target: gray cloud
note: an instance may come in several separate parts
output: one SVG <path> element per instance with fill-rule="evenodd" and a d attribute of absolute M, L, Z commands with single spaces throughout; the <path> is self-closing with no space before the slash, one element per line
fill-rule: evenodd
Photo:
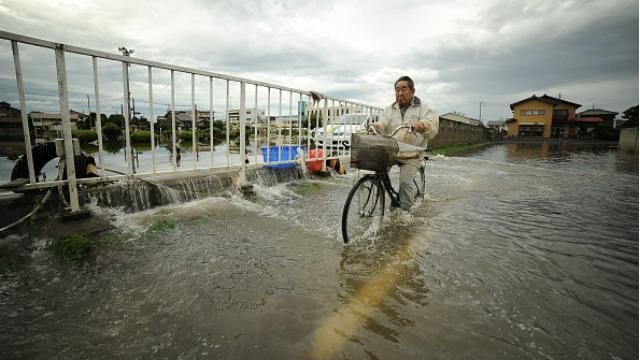
<path fill-rule="evenodd" d="M 308 3 L 277 1 L 226 2 L 197 0 L 179 2 L 119 2 L 108 3 L 95 2 L 79 3 L 76 9 L 51 2 L 0 2 L 0 21 L 4 30 L 114 53 L 122 45 L 135 49 L 134 56 L 157 61 L 259 80 L 304 89 L 314 89 L 338 97 L 370 102 L 381 107 L 393 100 L 392 82 L 400 75 L 408 74 L 415 78 L 420 96 L 441 111 L 459 110 L 476 117 L 480 100 L 484 102 L 483 118 L 492 119 L 509 115 L 509 104 L 535 92 L 563 93 L 573 102 L 610 104 L 616 112 L 638 103 L 638 3 L 632 0 L 594 1 L 540 1 L 523 3 L 493 0 L 479 4 L 455 0 L 424 3 L 407 1 L 402 4 L 371 3 L 367 6 L 335 1 Z M 30 102 L 35 106 L 56 102 L 54 64 L 49 56 L 31 55 L 25 50 L 23 59 Z M 73 103 L 80 107 L 87 94 L 94 95 L 89 62 L 70 58 L 68 62 Z M 106 107 L 117 108 L 122 98 L 121 68 L 101 61 L 100 84 Z M 16 98 L 12 59 L 5 46 L 0 49 L 0 95 L 7 99 Z M 146 69 L 134 69 L 132 89 L 142 108 L 145 97 Z M 156 102 L 166 108 L 168 101 L 168 76 L 159 72 L 153 79 L 158 88 Z M 189 83 L 181 80 L 176 103 L 190 104 Z M 197 89 L 198 104 L 208 103 L 206 84 Z M 215 99 L 219 107 L 223 99 Z"/>

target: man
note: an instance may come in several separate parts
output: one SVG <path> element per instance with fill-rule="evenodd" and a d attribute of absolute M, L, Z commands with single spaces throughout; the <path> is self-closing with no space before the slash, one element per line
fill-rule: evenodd
<path fill-rule="evenodd" d="M 376 130 L 384 134 L 389 134 L 404 123 L 411 126 L 411 131 L 400 131 L 394 136 L 398 141 L 423 148 L 427 146 L 427 140 L 434 138 L 438 131 L 439 118 L 433 111 L 416 96 L 413 80 L 407 76 L 402 76 L 395 83 L 395 102 L 390 106 L 386 108 L 379 122 L 373 124 Z M 414 201 L 413 195 L 416 190 L 412 180 L 420 166 L 422 161 L 420 152 L 399 152 L 398 157 L 398 164 L 400 168 L 400 183 L 399 190 L 401 209 L 408 212 L 413 205 Z"/>

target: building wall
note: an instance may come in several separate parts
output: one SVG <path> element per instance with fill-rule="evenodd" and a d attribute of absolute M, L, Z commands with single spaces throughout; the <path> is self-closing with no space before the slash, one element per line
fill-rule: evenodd
<path fill-rule="evenodd" d="M 442 118 L 439 119 L 439 132 L 428 144 L 429 148 L 450 145 L 472 143 L 479 143 L 487 141 L 488 137 L 488 129 L 480 126 L 475 126 L 454 121 Z"/>
<path fill-rule="evenodd" d="M 562 103 L 557 105 L 554 109 L 555 110 L 567 110 L 568 116 L 568 121 L 570 122 L 576 119 L 576 107 L 569 104 Z M 576 134 L 575 127 L 571 127 L 569 123 L 568 123 L 563 127 L 564 129 L 564 138 L 575 137 Z"/>
<path fill-rule="evenodd" d="M 619 138 L 618 148 L 623 151 L 632 152 L 638 153 L 638 127 L 634 128 L 628 128 L 622 129 L 620 133 Z"/>
<path fill-rule="evenodd" d="M 508 136 L 517 136 L 521 125 L 537 123 L 535 124 L 543 125 L 543 138 L 549 138 L 551 135 L 551 128 L 554 106 L 551 104 L 536 100 L 531 100 L 514 106 L 513 113 L 513 117 L 518 120 L 515 126 L 509 126 L 512 122 L 508 124 Z M 523 114 L 523 112 L 532 110 L 543 110 L 544 114 L 531 115 Z M 575 117 L 575 110 L 574 115 Z"/>
<path fill-rule="evenodd" d="M 507 137 L 513 137 L 517 135 L 518 133 L 518 126 L 517 121 L 510 121 L 505 123 L 507 132 Z"/>

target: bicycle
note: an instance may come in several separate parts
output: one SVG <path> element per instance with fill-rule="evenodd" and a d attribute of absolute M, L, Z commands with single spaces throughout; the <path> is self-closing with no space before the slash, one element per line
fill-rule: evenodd
<path fill-rule="evenodd" d="M 383 219 L 385 210 L 385 193 L 391 199 L 391 207 L 400 208 L 399 194 L 390 182 L 389 171 L 396 162 L 395 158 L 401 145 L 393 137 L 399 130 L 412 128 L 408 125 L 402 125 L 394 130 L 390 136 L 379 135 L 372 126 L 369 130 L 373 130 L 375 138 L 367 139 L 372 143 L 378 142 L 382 144 L 364 145 L 358 145 L 358 134 L 353 134 L 351 162 L 360 169 L 374 171 L 363 176 L 356 182 L 350 191 L 344 206 L 342 216 L 342 234 L 344 243 L 371 235 L 378 231 Z M 416 190 L 414 196 L 416 200 L 424 198 L 426 184 L 425 171 L 425 161 L 428 157 L 424 156 L 413 180 Z M 363 154 L 368 154 L 368 159 L 356 158 Z M 412 147 L 423 151 L 427 148 Z"/>

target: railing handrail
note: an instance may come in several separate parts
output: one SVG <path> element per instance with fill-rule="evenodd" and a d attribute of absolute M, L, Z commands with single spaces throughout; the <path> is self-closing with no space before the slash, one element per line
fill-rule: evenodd
<path fill-rule="evenodd" d="M 54 49 L 59 46 L 63 47 L 64 51 L 77 54 L 97 57 L 105 59 L 114 60 L 168 70 L 172 70 L 184 73 L 200 75 L 225 80 L 266 87 L 297 93 L 304 95 L 311 96 L 311 92 L 307 90 L 298 89 L 266 82 L 236 76 L 201 70 L 154 61 L 148 60 L 90 49 L 77 46 L 54 42 L 0 30 L 0 39 L 15 41 L 32 45 Z M 369 104 L 362 103 L 349 100 L 349 104 L 371 107 Z M 327 100 L 345 101 L 345 100 L 322 94 Z"/>
<path fill-rule="evenodd" d="M 213 148 L 213 79 L 226 81 L 225 97 L 227 160 L 226 169 L 230 170 L 236 166 L 240 169 L 239 184 L 245 185 L 247 164 L 242 159 L 247 155 L 246 134 L 246 125 L 254 126 L 254 138 L 258 137 L 258 120 L 257 113 L 253 113 L 251 119 L 247 120 L 245 114 L 248 109 L 258 110 L 258 87 L 267 89 L 267 120 L 273 115 L 271 111 L 271 88 L 278 91 L 278 117 L 283 117 L 283 91 L 289 93 L 288 106 L 288 143 L 293 145 L 294 122 L 297 122 L 297 145 L 301 146 L 302 122 L 306 113 L 310 115 L 306 131 L 313 128 L 312 114 L 315 114 L 316 127 L 320 126 L 325 127 L 323 149 L 326 150 L 326 130 L 329 123 L 338 113 L 335 105 L 355 108 L 359 112 L 372 114 L 382 112 L 381 108 L 358 102 L 336 98 L 315 92 L 229 75 L 131 57 L 127 54 L 120 55 L 31 37 L 0 30 L 0 39 L 10 41 L 12 49 L 16 74 L 16 84 L 19 97 L 25 145 L 27 149 L 31 148 L 30 131 L 27 117 L 19 49 L 20 44 L 42 47 L 53 50 L 55 54 L 61 124 L 64 137 L 64 154 L 68 176 L 65 180 L 37 182 L 34 171 L 34 163 L 31 151 L 26 151 L 29 176 L 29 183 L 22 186 L 25 190 L 68 184 L 72 212 L 79 211 L 77 184 L 85 184 L 122 179 L 134 179 L 140 176 L 164 173 L 156 169 L 155 152 L 152 158 L 152 173 L 137 174 L 131 150 L 129 96 L 129 65 L 133 64 L 146 67 L 148 72 L 151 135 L 152 147 L 155 139 L 153 116 L 153 90 L 152 69 L 168 70 L 171 75 L 171 124 L 172 148 L 170 161 L 174 171 L 167 172 L 174 175 L 201 172 L 197 165 L 197 156 L 193 158 L 193 170 L 178 170 L 179 163 L 176 134 L 175 97 L 176 86 L 174 82 L 175 72 L 191 74 L 191 127 L 196 129 L 195 94 L 195 79 L 196 75 L 208 78 L 210 103 L 209 115 L 211 143 L 211 167 L 207 171 L 214 171 Z M 102 157 L 103 153 L 101 123 L 101 116 L 96 115 L 96 130 L 98 134 L 99 177 L 91 179 L 77 178 L 75 174 L 74 157 L 72 142 L 67 73 L 65 61 L 65 53 L 71 53 L 91 58 L 96 109 L 96 114 L 101 114 L 98 72 L 98 58 L 119 62 L 122 66 L 123 101 L 127 104 L 127 111 L 123 111 L 124 123 L 125 155 L 127 166 L 126 175 L 106 175 Z M 238 165 L 230 163 L 230 128 L 229 113 L 230 97 L 229 86 L 230 82 L 238 83 L 240 87 L 239 119 L 240 125 L 239 141 L 240 145 Z M 278 158 L 269 159 L 272 152 L 268 151 L 265 163 L 275 163 L 291 162 L 292 158 L 282 158 L 282 149 L 278 149 Z M 295 116 L 293 111 L 294 101 L 293 94 L 297 94 L 299 103 L 305 96 L 310 104 L 302 110 L 298 107 Z M 247 85 L 254 88 L 254 106 L 246 103 L 248 89 Z M 191 142 L 197 154 L 197 144 L 196 131 L 192 131 Z M 253 145 L 254 163 L 258 164 L 258 150 L 256 141 Z M 267 129 L 267 146 L 270 146 L 270 129 L 270 125 Z M 282 127 L 278 126 L 278 139 L 282 141 Z M 327 159 L 331 157 L 325 150 L 322 158 Z M 307 137 L 307 148 L 311 138 Z M 327 108 L 331 100 L 331 109 Z M 323 171 L 326 165 L 323 161 Z M 343 151 L 342 156 L 348 155 Z"/>

